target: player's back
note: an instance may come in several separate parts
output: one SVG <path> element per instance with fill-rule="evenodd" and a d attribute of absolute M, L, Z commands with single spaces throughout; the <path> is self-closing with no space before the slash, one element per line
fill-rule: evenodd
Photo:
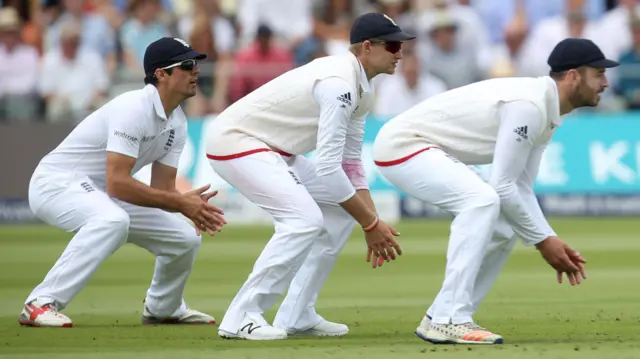
<path fill-rule="evenodd" d="M 548 76 L 539 78 L 503 78 L 481 81 L 439 94 L 428 99 L 397 116 L 385 124 L 378 135 L 374 148 L 374 156 L 377 161 L 385 162 L 404 157 L 429 146 L 438 146 L 467 164 L 489 163 L 492 159 L 499 123 L 501 105 L 508 102 L 522 100 L 528 101 L 536 105 L 545 116 L 559 116 L 555 83 Z"/>
<path fill-rule="evenodd" d="M 352 53 L 343 55 L 323 57 L 283 74 L 250 93 L 227 108 L 216 119 L 213 131 L 208 137 L 207 153 L 220 156 L 229 155 L 261 147 L 269 146 L 294 154 L 303 154 L 315 149 L 320 112 L 320 108 L 313 97 L 312 90 L 317 81 L 330 77 L 341 77 L 352 85 L 354 89 L 359 88 L 360 65 Z M 357 93 L 349 94 L 350 100 L 356 102 L 357 108 L 353 115 L 354 118 L 364 116 L 370 107 L 372 100 L 365 94 L 360 99 Z"/>

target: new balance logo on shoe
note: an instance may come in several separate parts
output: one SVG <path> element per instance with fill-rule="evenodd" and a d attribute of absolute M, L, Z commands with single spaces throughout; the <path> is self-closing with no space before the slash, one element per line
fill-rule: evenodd
<path fill-rule="evenodd" d="M 518 127 L 513 131 L 522 138 L 524 139 L 528 139 L 528 126 L 520 126 L 522 127 Z M 520 141 L 519 137 L 518 140 L 519 141 Z"/>
<path fill-rule="evenodd" d="M 240 331 L 245 331 L 245 328 L 248 334 L 252 334 L 253 331 L 261 327 L 262 326 L 255 326 L 255 323 L 251 322 L 252 323 L 249 323 L 243 327 L 242 327 Z"/>
<path fill-rule="evenodd" d="M 351 97 L 350 93 L 346 93 L 337 97 L 338 100 L 345 103 L 350 106 L 351 106 Z"/>

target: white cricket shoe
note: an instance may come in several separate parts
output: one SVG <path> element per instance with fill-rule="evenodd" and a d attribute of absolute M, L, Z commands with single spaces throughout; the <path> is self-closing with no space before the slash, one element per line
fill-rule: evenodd
<path fill-rule="evenodd" d="M 53 304 L 40 305 L 36 300 L 25 305 L 19 318 L 19 324 L 23 326 L 40 327 L 72 327 L 72 322 L 70 318 L 63 314 L 59 313 Z"/>
<path fill-rule="evenodd" d="M 191 309 L 187 309 L 179 316 L 162 318 L 154 316 L 148 309 L 145 304 L 142 319 L 142 324 L 148 325 L 155 324 L 216 324 L 215 318 L 207 314 Z"/>
<path fill-rule="evenodd" d="M 235 339 L 258 340 L 278 340 L 287 339 L 287 333 L 283 330 L 269 325 L 262 317 L 255 315 L 250 316 L 246 315 L 244 320 L 241 323 L 240 328 L 237 333 L 233 333 L 220 329 L 218 332 L 219 336 L 225 339 Z"/>
<path fill-rule="evenodd" d="M 332 322 L 323 319 L 320 323 L 313 327 L 306 330 L 295 330 L 287 329 L 286 331 L 288 335 L 303 336 L 329 336 L 333 337 L 342 336 L 348 334 L 349 330 L 348 326 L 344 324 Z"/>
<path fill-rule="evenodd" d="M 431 323 L 427 332 L 423 335 L 416 333 L 423 339 L 435 344 L 503 344 L 503 338 L 499 335 L 491 332 L 486 329 L 481 327 L 474 323 L 454 324 L 439 324 Z"/>
<path fill-rule="evenodd" d="M 425 314 L 420 324 L 416 329 L 414 333 L 422 339 L 427 341 L 426 337 L 430 327 L 431 323 L 431 317 L 427 314 Z"/>

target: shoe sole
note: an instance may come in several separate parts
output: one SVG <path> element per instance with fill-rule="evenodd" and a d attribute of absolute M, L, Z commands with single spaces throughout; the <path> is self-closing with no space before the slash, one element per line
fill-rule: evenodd
<path fill-rule="evenodd" d="M 21 327 L 22 326 L 26 327 L 43 328 L 69 328 L 73 327 L 73 323 L 65 323 L 61 325 L 54 326 L 50 325 L 44 325 L 44 326 L 31 321 L 23 320 L 19 319 L 18 321 Z"/>
<path fill-rule="evenodd" d="M 333 333 L 329 333 L 317 331 L 309 331 L 291 332 L 287 332 L 288 335 L 293 336 L 306 336 L 327 337 L 339 337 L 347 335 L 350 332 L 347 330 L 348 331 Z"/>
<path fill-rule="evenodd" d="M 181 321 L 178 319 L 161 319 L 149 317 L 145 317 L 143 316 L 141 320 L 143 325 L 211 325 L 216 324 L 216 321 L 214 320 L 207 322 L 189 322 Z"/>
<path fill-rule="evenodd" d="M 420 338 L 425 341 L 429 342 L 433 344 L 465 344 L 484 345 L 499 344 L 503 344 L 504 342 L 503 338 L 496 339 L 495 341 L 491 342 L 470 341 L 459 339 L 453 339 L 441 337 L 442 338 L 436 338 L 422 333 L 418 330 L 413 332 Z"/>
<path fill-rule="evenodd" d="M 256 337 L 254 338 L 250 338 L 242 336 L 236 334 L 232 334 L 228 332 L 221 330 L 220 329 L 218 333 L 221 338 L 229 340 L 254 340 L 259 341 L 278 340 L 282 340 L 287 339 L 287 336 L 276 337 L 266 338 L 260 338 Z"/>

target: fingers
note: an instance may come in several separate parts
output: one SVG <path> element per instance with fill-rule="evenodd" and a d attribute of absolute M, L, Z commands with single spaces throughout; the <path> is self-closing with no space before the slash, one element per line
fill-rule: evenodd
<path fill-rule="evenodd" d="M 396 250 L 395 251 L 398 255 L 402 255 L 403 252 L 401 247 L 399 243 L 394 239 L 391 242 L 392 247 Z"/>
<path fill-rule="evenodd" d="M 389 227 L 391 233 L 395 236 L 399 236 L 400 234 L 395 228 Z"/>
<path fill-rule="evenodd" d="M 369 247 L 368 247 L 367 251 L 366 262 L 370 262 L 372 257 L 373 251 L 373 249 Z"/>
<path fill-rule="evenodd" d="M 205 209 L 211 212 L 222 214 L 224 214 L 224 212 L 223 210 L 216 207 L 208 203 L 205 203 L 204 206 Z"/>
<path fill-rule="evenodd" d="M 218 194 L 218 192 L 217 190 L 213 190 L 215 191 L 203 195 L 202 198 L 205 202 L 207 202 L 212 198 Z"/>
<path fill-rule="evenodd" d="M 201 194 L 210 188 L 210 186 L 212 185 L 209 184 L 205 185 L 190 192 L 195 193 Z"/>
<path fill-rule="evenodd" d="M 563 272 L 561 271 L 557 271 L 557 281 L 560 285 L 561 284 L 563 283 Z"/>

